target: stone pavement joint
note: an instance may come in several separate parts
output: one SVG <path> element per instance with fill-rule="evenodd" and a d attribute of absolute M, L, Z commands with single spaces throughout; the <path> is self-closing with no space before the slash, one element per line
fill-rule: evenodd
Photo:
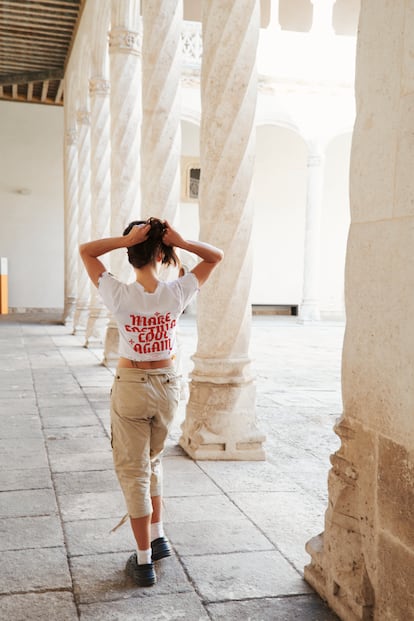
<path fill-rule="evenodd" d="M 174 551 L 172 557 L 156 563 L 158 583 L 152 588 L 138 588 L 125 576 L 124 565 L 135 544 L 128 525 L 109 533 L 126 510 L 113 469 L 110 443 L 109 396 L 114 371 L 101 365 L 101 349 L 84 349 L 81 338 L 73 335 L 55 317 L 1 316 L 0 322 L 0 533 L 0 618 L 10 621 L 59 621 L 154 620 L 331 621 L 338 619 L 303 580 L 303 568 L 310 560 L 304 549 L 306 541 L 322 531 L 326 506 L 329 457 L 340 445 L 332 429 L 341 412 L 340 361 L 344 325 L 329 323 L 300 326 L 293 317 L 253 317 L 251 353 L 256 374 L 258 427 L 267 435 L 265 462 L 236 462 L 192 461 L 178 445 L 186 405 L 182 401 L 165 450 L 164 523 Z M 197 338 L 194 318 L 183 315 L 179 331 L 184 376 L 189 377 Z"/>

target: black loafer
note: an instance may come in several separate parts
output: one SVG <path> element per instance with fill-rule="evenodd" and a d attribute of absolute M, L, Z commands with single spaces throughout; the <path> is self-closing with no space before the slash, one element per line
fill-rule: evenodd
<path fill-rule="evenodd" d="M 165 537 L 160 537 L 151 542 L 152 560 L 155 561 L 171 556 L 172 551 L 170 545 L 168 541 Z"/>
<path fill-rule="evenodd" d="M 153 586 L 156 582 L 156 576 L 153 564 L 154 563 L 138 565 L 137 560 L 137 554 L 135 553 L 130 556 L 127 562 L 126 567 L 126 571 L 127 575 L 131 577 L 138 586 Z"/>

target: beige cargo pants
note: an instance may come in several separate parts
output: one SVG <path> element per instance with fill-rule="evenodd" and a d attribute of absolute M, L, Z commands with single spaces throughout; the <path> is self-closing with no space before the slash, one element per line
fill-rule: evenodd
<path fill-rule="evenodd" d="M 171 368 L 143 370 L 134 368 L 122 368 L 116 370 L 111 395 L 111 438 L 114 465 L 117 476 L 125 498 L 129 516 L 135 518 L 146 516 L 152 512 L 151 496 L 162 495 L 162 472 L 161 455 L 180 399 L 180 379 Z"/>

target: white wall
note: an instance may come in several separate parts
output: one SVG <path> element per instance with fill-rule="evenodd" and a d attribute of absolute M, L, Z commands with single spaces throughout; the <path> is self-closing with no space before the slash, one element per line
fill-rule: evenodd
<path fill-rule="evenodd" d="M 255 208 L 253 236 L 254 250 L 254 262 L 252 292 L 252 303 L 279 305 L 300 303 L 302 295 L 304 238 L 306 195 L 306 145 L 298 135 L 288 129 L 272 126 L 257 127 L 256 159 L 253 183 L 253 193 Z"/>
<path fill-rule="evenodd" d="M 15 308 L 62 308 L 64 299 L 64 260 L 63 205 L 63 108 L 53 106 L 21 103 L 0 102 L 0 255 L 9 258 L 9 306 Z M 28 190 L 29 194 L 20 194 L 18 190 Z"/>

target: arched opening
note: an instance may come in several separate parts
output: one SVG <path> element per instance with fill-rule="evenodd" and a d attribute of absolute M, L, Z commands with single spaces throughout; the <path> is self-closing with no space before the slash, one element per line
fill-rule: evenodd
<path fill-rule="evenodd" d="M 257 128 L 256 158 L 253 182 L 253 191 L 255 210 L 253 235 L 254 257 L 252 292 L 252 304 L 259 306 L 269 306 L 274 308 L 295 306 L 300 303 L 302 291 L 304 236 L 304 224 L 306 201 L 306 146 L 303 140 L 292 130 L 282 127 L 265 125 Z"/>
<path fill-rule="evenodd" d="M 350 219 L 349 202 L 349 168 L 352 133 L 346 133 L 336 137 L 331 141 L 326 149 L 324 187 L 321 228 L 320 283 L 320 305 L 322 317 L 333 319 L 344 319 L 344 273 L 346 246 Z"/>

